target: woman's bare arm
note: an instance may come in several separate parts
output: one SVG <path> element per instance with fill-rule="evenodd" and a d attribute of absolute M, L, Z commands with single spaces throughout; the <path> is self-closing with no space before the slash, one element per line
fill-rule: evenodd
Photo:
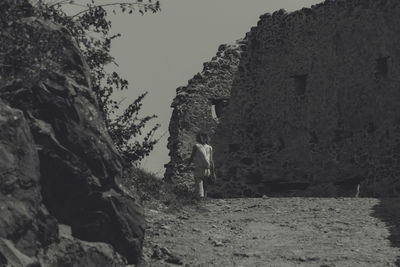
<path fill-rule="evenodd" d="M 210 157 L 210 164 L 211 170 L 215 175 L 215 169 L 213 157 L 213 149 L 211 146 Z"/>

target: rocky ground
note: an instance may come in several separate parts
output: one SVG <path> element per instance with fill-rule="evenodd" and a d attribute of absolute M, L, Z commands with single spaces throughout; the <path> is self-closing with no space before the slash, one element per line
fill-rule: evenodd
<path fill-rule="evenodd" d="M 199 204 L 188 205 L 172 210 L 162 205 L 146 209 L 148 223 L 147 236 L 144 247 L 144 260 L 141 266 L 172 266 L 176 265 L 191 266 L 335 266 L 400 266 L 400 251 L 399 218 L 400 203 L 399 199 L 384 200 L 365 198 L 264 198 L 253 199 L 211 199 Z"/>

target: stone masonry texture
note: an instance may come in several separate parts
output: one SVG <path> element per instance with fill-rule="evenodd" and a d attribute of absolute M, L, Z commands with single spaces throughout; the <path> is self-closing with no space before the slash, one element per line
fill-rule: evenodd
<path fill-rule="evenodd" d="M 212 108 L 219 114 L 228 106 L 233 79 L 238 67 L 243 50 L 247 49 L 247 40 L 239 40 L 229 45 L 221 45 L 217 54 L 210 62 L 204 63 L 204 68 L 202 72 L 197 74 L 191 79 L 186 87 L 178 87 L 177 94 L 172 104 L 173 112 L 169 127 L 170 135 L 168 142 L 171 160 L 166 166 L 165 180 L 179 184 L 188 186 L 194 181 L 190 171 L 183 162 L 190 156 L 195 140 L 196 133 L 203 131 L 212 134 L 219 123 L 220 119 L 213 115 Z"/>
<path fill-rule="evenodd" d="M 225 69 L 225 63 L 213 68 L 211 76 L 206 76 L 207 68 L 193 79 L 187 87 L 179 89 L 173 104 L 174 110 L 170 126 L 171 137 L 169 144 L 171 161 L 168 165 L 166 176 L 171 180 L 186 176 L 189 182 L 190 172 L 179 166 L 185 158 L 189 156 L 196 132 L 201 129 L 207 130 L 212 136 L 211 143 L 214 147 L 218 181 L 211 189 L 211 195 L 228 197 L 279 196 L 354 196 L 359 189 L 360 196 L 391 197 L 400 194 L 400 83 L 400 2 L 396 0 L 332 0 L 288 14 L 283 10 L 261 16 L 257 26 L 247 33 L 242 47 L 235 51 L 241 56 L 230 60 L 230 67 Z M 227 104 L 217 122 L 211 115 L 211 95 L 225 98 Z"/>

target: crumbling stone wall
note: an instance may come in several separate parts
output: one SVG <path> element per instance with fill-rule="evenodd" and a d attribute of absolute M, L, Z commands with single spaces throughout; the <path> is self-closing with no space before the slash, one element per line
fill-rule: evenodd
<path fill-rule="evenodd" d="M 400 118 L 399 114 L 400 92 L 400 65 L 399 32 L 400 1 L 395 0 L 331 0 L 315 6 L 288 14 L 282 11 L 264 15 L 256 26 L 247 35 L 248 44 L 233 78 L 230 101 L 222 120 L 215 129 L 214 144 L 220 181 L 213 189 L 214 194 L 221 196 L 255 196 L 264 195 L 341 196 L 354 195 L 360 183 L 360 196 L 397 196 L 400 191 L 400 182 L 398 178 L 400 171 Z"/>
<path fill-rule="evenodd" d="M 246 47 L 247 40 L 240 40 L 234 43 L 220 46 L 217 54 L 210 62 L 204 63 L 204 68 L 202 72 L 197 74 L 189 81 L 187 86 L 178 88 L 176 97 L 172 103 L 173 111 L 169 127 L 170 135 L 168 142 L 169 153 L 171 160 L 166 166 L 165 180 L 181 184 L 190 185 L 193 181 L 190 171 L 184 163 L 184 160 L 190 157 L 192 147 L 195 143 L 195 136 L 200 131 L 204 131 L 212 135 L 217 126 L 222 118 L 223 111 L 228 105 L 234 76 L 240 62 L 241 54 Z"/>

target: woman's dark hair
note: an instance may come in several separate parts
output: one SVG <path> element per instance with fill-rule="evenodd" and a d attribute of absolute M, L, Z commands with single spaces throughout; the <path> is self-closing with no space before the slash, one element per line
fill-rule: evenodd
<path fill-rule="evenodd" d="M 198 142 L 202 144 L 208 144 L 209 142 L 209 138 L 207 134 L 203 132 L 199 132 L 196 136 L 196 138 L 197 142 Z"/>

